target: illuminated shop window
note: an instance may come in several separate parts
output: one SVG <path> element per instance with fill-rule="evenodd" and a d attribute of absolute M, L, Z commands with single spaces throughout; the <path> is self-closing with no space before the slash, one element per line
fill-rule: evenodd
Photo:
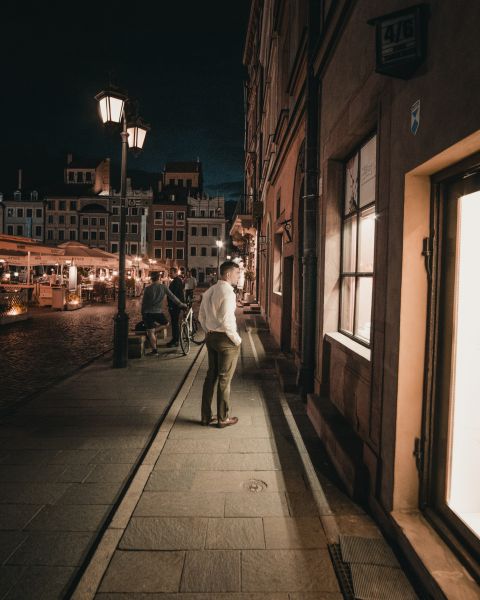
<path fill-rule="evenodd" d="M 273 290 L 275 293 L 282 294 L 283 278 L 283 233 L 278 233 L 274 235 L 274 257 L 273 280 Z"/>
<path fill-rule="evenodd" d="M 480 405 L 478 401 L 480 390 L 478 371 L 480 356 L 480 323 L 478 317 L 478 278 L 471 275 L 476 273 L 478 262 L 478 224 L 480 217 L 480 191 L 459 198 L 458 203 L 455 266 L 452 343 L 451 360 L 452 374 L 450 380 L 450 414 L 448 440 L 446 489 L 447 503 L 450 508 L 476 536 L 480 538 L 480 487 L 477 482 L 480 471 Z"/>
<path fill-rule="evenodd" d="M 340 318 L 339 327 L 340 331 L 366 345 L 370 345 L 371 333 L 372 303 L 374 260 L 376 171 L 376 135 L 368 140 L 346 163 L 344 175 L 345 179 L 343 207 L 340 303 Z"/>

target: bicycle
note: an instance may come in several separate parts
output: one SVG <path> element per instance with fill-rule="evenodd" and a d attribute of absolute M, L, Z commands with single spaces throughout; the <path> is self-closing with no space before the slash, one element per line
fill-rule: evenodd
<path fill-rule="evenodd" d="M 184 314 L 180 327 L 180 344 L 183 354 L 188 355 L 190 348 L 190 343 L 192 342 L 200 346 L 205 340 L 205 335 L 201 326 L 193 311 L 193 301 L 189 301 L 187 304 L 188 308 Z"/>

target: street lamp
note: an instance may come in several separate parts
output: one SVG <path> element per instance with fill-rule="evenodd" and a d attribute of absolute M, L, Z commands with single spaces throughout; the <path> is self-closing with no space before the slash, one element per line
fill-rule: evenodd
<path fill-rule="evenodd" d="M 118 311 L 114 319 L 114 343 L 113 368 L 126 368 L 128 359 L 128 335 L 129 317 L 125 310 L 126 306 L 125 252 L 126 232 L 126 186 L 127 164 L 127 152 L 128 146 L 137 152 L 142 149 L 149 127 L 136 116 L 132 122 L 127 122 L 127 113 L 132 104 L 126 95 L 118 91 L 109 90 L 101 92 L 94 98 L 98 101 L 100 116 L 104 124 L 120 124 L 122 128 L 121 133 L 122 152 L 121 167 L 120 216 L 119 278 Z"/>
<path fill-rule="evenodd" d="M 220 271 L 219 273 L 220 265 L 220 255 L 223 244 L 222 240 L 218 239 L 217 241 L 216 239 L 217 253 L 217 281 L 219 280 L 220 276 Z"/>

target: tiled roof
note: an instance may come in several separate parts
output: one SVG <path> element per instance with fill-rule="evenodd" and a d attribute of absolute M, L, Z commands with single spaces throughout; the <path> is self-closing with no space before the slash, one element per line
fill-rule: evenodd
<path fill-rule="evenodd" d="M 166 163 L 165 172 L 180 173 L 201 172 L 202 168 L 202 163 L 195 161 L 188 161 L 186 162 L 172 162 Z"/>
<path fill-rule="evenodd" d="M 99 159 L 92 158 L 88 159 L 73 159 L 70 163 L 65 166 L 66 169 L 94 169 L 105 159 Z"/>
<path fill-rule="evenodd" d="M 45 194 L 46 198 L 59 197 L 91 197 L 89 196 L 96 197 L 98 194 L 94 192 L 90 184 L 70 184 L 63 183 L 55 185 L 49 186 Z"/>

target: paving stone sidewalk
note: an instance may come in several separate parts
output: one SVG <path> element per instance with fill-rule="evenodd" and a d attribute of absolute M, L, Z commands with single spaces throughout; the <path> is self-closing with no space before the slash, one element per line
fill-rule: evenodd
<path fill-rule="evenodd" d="M 77 600 L 91 598 L 98 600 L 228 600 L 340 600 L 342 596 L 326 544 L 342 534 L 381 539 L 380 532 L 368 516 L 341 492 L 321 445 L 306 416 L 304 404 L 294 395 L 282 395 L 273 367 L 271 347 L 253 331 L 246 331 L 245 322 L 240 319 L 243 344 L 237 372 L 232 385 L 232 415 L 240 417 L 237 425 L 223 429 L 201 426 L 199 420 L 201 389 L 207 366 L 206 354 L 189 390 L 169 414 L 156 439 L 158 454 L 151 466 L 145 465 L 144 482 L 138 482 L 127 507 L 106 537 L 73 598 Z M 309 460 L 314 456 L 315 468 Z"/>
<path fill-rule="evenodd" d="M 107 355 L 18 409 L 13 415 L 0 419 L 0 598 L 34 600 L 63 598 L 123 488 L 130 478 L 170 400 L 174 397 L 200 348 L 194 346 L 187 358 L 175 349 L 162 348 L 159 356 L 130 361 L 127 369 L 115 370 L 111 368 L 111 356 Z"/>

